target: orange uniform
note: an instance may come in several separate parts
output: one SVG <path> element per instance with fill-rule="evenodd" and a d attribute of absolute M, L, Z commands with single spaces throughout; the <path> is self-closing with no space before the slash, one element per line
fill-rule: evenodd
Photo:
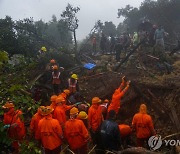
<path fill-rule="evenodd" d="M 154 128 L 151 116 L 145 113 L 146 114 L 140 113 L 136 113 L 138 114 L 135 114 L 133 118 L 132 125 L 135 129 L 136 130 L 136 134 L 137 138 L 147 138 L 151 136 L 152 135 L 154 135 Z"/>
<path fill-rule="evenodd" d="M 34 133 L 35 137 L 36 140 L 38 135 L 38 133 L 37 135 L 38 131 L 38 124 L 39 122 L 43 117 L 40 113 L 39 109 L 38 112 L 32 117 L 30 125 L 30 130 Z"/>
<path fill-rule="evenodd" d="M 130 126 L 125 124 L 120 124 L 119 127 L 121 137 L 123 138 L 131 134 L 132 131 L 131 130 Z"/>
<path fill-rule="evenodd" d="M 44 117 L 44 118 L 39 121 L 38 128 L 38 134 L 37 138 L 41 140 L 42 143 L 44 148 L 47 149 L 51 150 L 55 149 L 60 146 L 62 145 L 62 141 L 61 138 L 63 134 L 62 131 L 62 129 L 58 121 L 58 120 L 52 118 L 52 115 L 51 114 Z"/>
<path fill-rule="evenodd" d="M 124 86 L 124 82 L 122 82 L 119 88 L 115 90 L 115 91 L 112 97 L 112 100 L 108 108 L 108 113 L 110 110 L 114 110 L 116 113 L 117 114 L 120 108 L 120 100 L 123 95 L 124 97 L 124 95 L 128 89 L 129 87 L 130 86 L 126 86 L 122 91 L 122 87 Z"/>
<path fill-rule="evenodd" d="M 88 132 L 84 124 L 81 120 L 75 119 L 72 119 L 68 120 L 65 124 L 65 136 L 69 144 L 71 149 L 74 150 L 78 149 L 85 145 L 85 143 L 86 145 L 89 137 L 89 136 Z"/>
<path fill-rule="evenodd" d="M 6 124 L 8 124 L 12 125 L 16 123 L 18 125 L 14 127 L 12 126 L 11 125 L 8 131 L 8 134 L 10 138 L 18 140 L 24 139 L 23 138 L 25 135 L 25 127 L 23 122 L 21 121 L 20 116 L 22 115 L 22 111 L 18 110 L 14 111 L 16 110 L 13 108 L 12 108 L 6 113 L 4 113 L 4 121 L 3 119 L 4 124 L 8 125 Z"/>
<path fill-rule="evenodd" d="M 53 114 L 53 118 L 57 119 L 58 120 L 60 125 L 63 126 L 64 126 L 64 125 L 66 121 L 66 116 L 64 108 L 62 105 L 58 105 L 55 109 Z"/>
<path fill-rule="evenodd" d="M 102 110 L 101 106 L 93 105 L 89 108 L 88 115 L 89 124 L 93 131 L 95 131 L 100 127 L 102 120 Z"/>

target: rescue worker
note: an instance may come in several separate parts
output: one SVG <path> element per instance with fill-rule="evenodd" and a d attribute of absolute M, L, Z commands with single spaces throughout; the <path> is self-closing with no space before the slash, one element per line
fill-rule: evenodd
<path fill-rule="evenodd" d="M 121 144 L 121 140 L 119 127 L 117 123 L 115 122 L 116 116 L 116 112 L 114 110 L 110 110 L 109 113 L 109 115 L 108 120 L 103 121 L 102 125 L 101 126 L 101 138 L 103 142 L 103 148 L 104 150 L 117 151 L 120 149 Z"/>
<path fill-rule="evenodd" d="M 42 46 L 40 50 L 39 49 L 38 53 L 40 56 L 45 54 L 47 51 L 46 47 L 44 46 Z M 39 59 L 39 56 L 38 57 Z"/>
<path fill-rule="evenodd" d="M 110 103 L 108 99 L 105 99 L 101 105 L 100 105 L 102 109 L 102 114 L 104 119 L 106 119 L 107 115 L 107 111 L 109 103 Z"/>
<path fill-rule="evenodd" d="M 58 97 L 62 97 L 66 100 L 66 104 L 70 104 L 68 102 L 68 97 L 70 94 L 70 90 L 66 89 L 64 90 L 63 91 L 63 92 L 58 95 Z"/>
<path fill-rule="evenodd" d="M 68 85 L 70 92 L 70 94 L 74 94 L 75 92 L 79 91 L 78 77 L 77 74 L 72 74 L 70 79 L 68 79 Z"/>
<path fill-rule="evenodd" d="M 58 95 L 60 92 L 60 82 L 61 84 L 60 75 L 61 74 L 60 71 L 58 70 L 58 66 L 56 65 L 55 65 L 53 66 L 52 79 L 53 90 L 56 95 Z"/>
<path fill-rule="evenodd" d="M 33 138 L 38 139 L 38 134 L 37 136 L 38 130 L 38 125 L 39 121 L 43 118 L 42 111 L 42 110 L 44 107 L 45 106 L 40 106 L 38 109 L 37 113 L 32 117 L 30 124 L 30 133 L 35 137 Z"/>
<path fill-rule="evenodd" d="M 122 83 L 120 84 L 119 88 L 115 90 L 114 94 L 113 94 L 111 102 L 108 108 L 108 113 L 110 110 L 114 110 L 116 113 L 116 115 L 119 111 L 120 107 L 120 103 L 121 99 L 124 95 L 128 89 L 130 84 L 130 81 L 126 82 L 125 81 L 125 75 L 122 79 Z"/>
<path fill-rule="evenodd" d="M 159 24 L 158 29 L 157 28 L 154 34 L 154 39 L 156 42 L 156 44 L 154 45 L 158 46 L 158 45 L 162 46 L 163 50 L 164 48 L 164 40 L 165 32 L 161 25 L 160 26 Z"/>
<path fill-rule="evenodd" d="M 84 111 L 80 111 L 77 117 L 77 119 L 78 119 L 82 120 L 87 129 L 88 129 L 88 116 L 86 112 Z"/>
<path fill-rule="evenodd" d="M 3 121 L 4 125 L 4 128 L 7 128 L 7 133 L 10 138 L 14 140 L 12 144 L 13 149 L 14 147 L 15 152 L 17 152 L 18 154 L 19 149 L 19 145 L 25 136 L 25 129 L 24 122 L 21 120 L 22 112 L 21 110 L 15 110 L 14 105 L 12 102 L 7 102 L 1 107 L 3 108 L 5 113 L 4 112 L 4 117 Z"/>
<path fill-rule="evenodd" d="M 38 128 L 38 134 L 37 138 L 40 140 L 45 150 L 45 154 L 56 154 L 60 153 L 61 149 L 62 142 L 63 136 L 63 135 L 62 129 L 57 119 L 53 119 L 51 114 L 53 110 L 50 106 L 45 106 L 42 111 L 42 115 L 45 117 L 39 121 Z"/>
<path fill-rule="evenodd" d="M 151 116 L 147 114 L 147 108 L 145 104 L 141 104 L 139 109 L 139 113 L 135 114 L 132 121 L 132 127 L 136 132 L 137 142 L 137 146 L 140 147 L 145 147 L 145 144 L 151 136 L 156 134 L 154 129 L 153 122 Z"/>
<path fill-rule="evenodd" d="M 57 95 L 52 95 L 50 99 L 51 103 L 50 105 L 55 111 L 56 105 L 56 103 Z"/>
<path fill-rule="evenodd" d="M 66 115 L 63 105 L 64 101 L 65 102 L 64 98 L 60 97 L 59 96 L 56 100 L 56 107 L 53 114 L 53 118 L 57 119 L 58 120 L 60 125 L 61 125 L 62 128 L 64 128 L 64 125 L 66 121 Z"/>
<path fill-rule="evenodd" d="M 133 39 L 133 46 L 136 46 L 139 42 L 138 33 L 136 32 L 134 32 Z"/>
<path fill-rule="evenodd" d="M 57 65 L 55 60 L 53 59 L 51 59 L 49 64 L 48 69 L 49 70 L 53 71 L 53 66 L 56 65 Z"/>
<path fill-rule="evenodd" d="M 83 120 L 76 119 L 77 116 L 79 111 L 78 110 L 77 108 L 73 107 L 70 111 L 70 118 L 65 124 L 65 136 L 67 140 L 71 150 L 76 154 L 87 154 L 87 145 L 89 138 L 88 130 L 87 129 L 82 121 Z"/>
<path fill-rule="evenodd" d="M 94 97 L 92 100 L 92 106 L 89 108 L 88 113 L 89 127 L 91 135 L 94 145 L 97 145 L 96 148 L 96 153 L 99 153 L 99 151 L 97 151 L 97 149 L 101 149 L 101 144 L 102 146 L 100 136 L 100 130 L 101 124 L 103 120 L 102 112 L 102 108 L 100 107 L 101 99 L 98 97 Z"/>
<path fill-rule="evenodd" d="M 131 142 L 130 136 L 132 132 L 131 127 L 128 125 L 124 124 L 120 124 L 119 127 L 120 133 L 122 144 L 122 145 L 124 148 L 128 148 L 128 145 L 130 145 L 130 140 Z"/>

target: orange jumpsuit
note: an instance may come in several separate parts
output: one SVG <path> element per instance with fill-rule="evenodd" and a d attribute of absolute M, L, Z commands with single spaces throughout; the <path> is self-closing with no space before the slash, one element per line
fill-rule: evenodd
<path fill-rule="evenodd" d="M 8 128 L 8 134 L 11 139 L 18 140 L 20 141 L 21 140 L 25 137 L 25 127 L 23 122 L 21 121 L 20 116 L 22 115 L 22 111 L 18 110 L 14 111 L 16 110 L 13 108 L 12 108 L 6 113 L 4 113 L 4 117 L 3 121 L 5 125 L 9 124 L 12 125 L 16 123 L 18 125 L 14 127 L 15 126 L 10 126 L 10 128 Z M 18 149 L 18 142 L 16 141 L 13 142 L 13 146 L 17 151 Z"/>
<path fill-rule="evenodd" d="M 33 132 L 35 136 L 35 139 L 37 139 L 38 133 L 37 135 L 38 131 L 38 125 L 39 121 L 44 117 L 39 113 L 39 110 L 32 118 L 31 120 L 30 127 L 31 132 Z"/>
<path fill-rule="evenodd" d="M 154 128 L 151 116 L 147 114 L 138 113 L 136 114 L 135 114 L 133 118 L 132 125 L 135 128 L 136 132 L 137 138 L 147 138 L 151 136 L 151 135 L 155 135 L 152 133 L 156 132 L 154 130 Z"/>
<path fill-rule="evenodd" d="M 89 108 L 88 115 L 89 124 L 93 131 L 95 131 L 100 127 L 102 120 L 102 110 L 101 106 L 93 105 Z"/>
<path fill-rule="evenodd" d="M 65 136 L 69 144 L 71 149 L 74 150 L 80 149 L 81 148 L 85 145 L 87 144 L 89 136 L 88 132 L 84 124 L 81 120 L 75 119 L 72 119 L 68 120 L 65 124 Z"/>
<path fill-rule="evenodd" d="M 53 114 L 53 118 L 57 119 L 58 120 L 60 125 L 63 126 L 64 126 L 64 125 L 66 121 L 66 116 L 65 111 L 63 106 L 59 106 L 59 104 L 55 109 Z"/>
<path fill-rule="evenodd" d="M 124 95 L 128 89 L 129 87 L 130 86 L 126 86 L 122 91 L 122 87 L 124 86 L 124 83 L 121 83 L 120 87 L 117 89 L 115 91 L 112 97 L 112 100 L 108 108 L 108 113 L 110 110 L 114 110 L 116 113 L 117 114 L 120 108 L 120 100 L 123 95 L 124 97 Z"/>
<path fill-rule="evenodd" d="M 44 117 L 44 118 L 39 121 L 38 128 L 38 134 L 37 138 L 40 139 L 42 143 L 44 148 L 46 149 L 53 150 L 62 145 L 62 141 L 61 138 L 63 134 L 62 131 L 62 129 L 58 121 L 58 120 L 52 118 L 52 115 L 51 114 Z"/>

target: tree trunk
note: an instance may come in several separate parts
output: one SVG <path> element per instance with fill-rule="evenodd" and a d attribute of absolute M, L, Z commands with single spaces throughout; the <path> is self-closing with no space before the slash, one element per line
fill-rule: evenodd
<path fill-rule="evenodd" d="M 75 54 L 77 54 L 77 44 L 76 35 L 76 31 L 74 30 L 73 32 L 75 45 Z"/>

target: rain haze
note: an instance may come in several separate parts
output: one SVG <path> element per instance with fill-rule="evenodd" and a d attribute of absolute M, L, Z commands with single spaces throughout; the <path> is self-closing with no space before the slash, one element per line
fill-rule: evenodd
<path fill-rule="evenodd" d="M 117 15 L 118 9 L 124 7 L 129 4 L 135 7 L 139 7 L 142 1 L 144 0 L 0 0 L 0 18 L 4 18 L 6 15 L 11 16 L 13 20 L 17 20 L 26 18 L 33 17 L 35 21 L 41 19 L 46 22 L 50 21 L 52 18 L 52 14 L 56 15 L 57 19 L 60 19 L 60 15 L 65 9 L 68 3 L 72 4 L 75 8 L 76 6 L 80 7 L 80 11 L 78 12 L 77 16 L 79 20 L 79 26 L 77 32 L 77 39 L 80 40 L 84 39 L 89 33 L 90 31 L 93 27 L 96 21 L 100 20 L 103 22 L 107 21 L 111 21 L 117 26 L 124 19 L 120 18 L 117 18 Z"/>

